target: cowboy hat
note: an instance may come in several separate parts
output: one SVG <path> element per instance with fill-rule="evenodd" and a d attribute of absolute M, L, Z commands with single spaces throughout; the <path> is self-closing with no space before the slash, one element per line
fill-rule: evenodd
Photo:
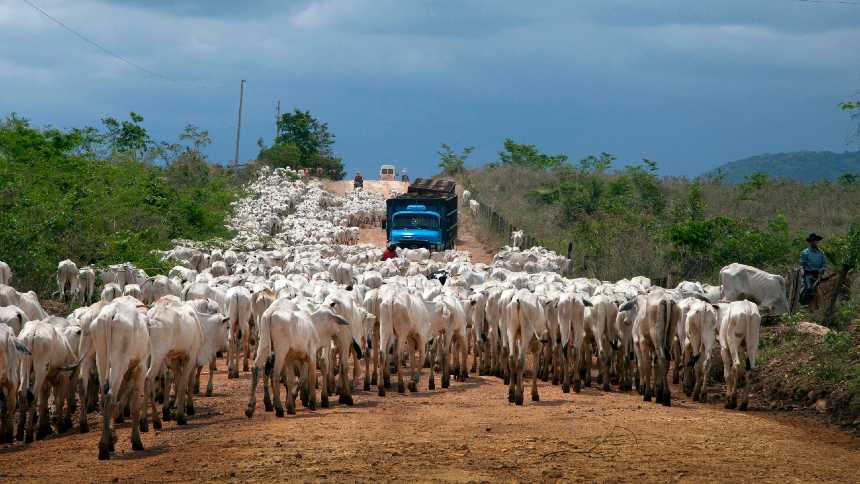
<path fill-rule="evenodd" d="M 807 242 L 818 241 L 824 240 L 823 239 L 823 237 L 818 235 L 814 233 L 810 233 L 808 237 L 806 239 Z"/>

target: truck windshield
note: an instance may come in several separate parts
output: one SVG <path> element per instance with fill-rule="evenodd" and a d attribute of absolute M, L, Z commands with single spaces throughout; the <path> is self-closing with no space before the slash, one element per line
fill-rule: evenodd
<path fill-rule="evenodd" d="M 403 213 L 395 215 L 393 219 L 392 228 L 399 229 L 407 228 L 424 229 L 439 229 L 439 222 L 438 218 L 428 214 L 415 214 Z"/>

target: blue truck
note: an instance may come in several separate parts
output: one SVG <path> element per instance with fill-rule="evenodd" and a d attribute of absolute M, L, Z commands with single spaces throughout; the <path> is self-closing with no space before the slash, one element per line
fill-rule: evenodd
<path fill-rule="evenodd" d="M 426 248 L 432 251 L 439 251 L 453 248 L 457 237 L 458 205 L 454 182 L 446 180 L 431 180 L 418 178 L 410 185 L 407 192 L 395 198 L 387 199 L 386 229 L 388 244 L 405 248 Z"/>

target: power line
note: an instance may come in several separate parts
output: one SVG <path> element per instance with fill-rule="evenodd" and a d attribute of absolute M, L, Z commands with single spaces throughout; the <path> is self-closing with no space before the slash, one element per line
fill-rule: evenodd
<path fill-rule="evenodd" d="M 146 68 L 120 55 L 115 53 L 73 29 L 58 19 L 52 16 L 44 10 L 29 0 L 22 0 L 27 4 L 36 10 L 44 16 L 57 24 L 80 39 L 98 49 L 104 53 L 154 77 L 171 82 L 176 82 L 175 80 Z"/>

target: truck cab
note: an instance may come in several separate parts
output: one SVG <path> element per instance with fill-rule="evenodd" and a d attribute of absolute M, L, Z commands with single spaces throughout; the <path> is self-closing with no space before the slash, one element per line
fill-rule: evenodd
<path fill-rule="evenodd" d="M 407 248 L 426 248 L 432 251 L 438 251 L 453 248 L 457 233 L 457 200 L 453 182 L 445 181 L 416 179 L 405 194 L 387 201 L 386 227 L 389 244 Z"/>
<path fill-rule="evenodd" d="M 392 165 L 381 165 L 380 170 L 379 179 L 383 181 L 396 181 L 396 168 Z"/>
<path fill-rule="evenodd" d="M 389 243 L 402 247 L 421 246 L 438 250 L 443 244 L 440 228 L 440 214 L 427 210 L 426 205 L 407 205 L 405 210 L 393 212 L 391 221 Z"/>

